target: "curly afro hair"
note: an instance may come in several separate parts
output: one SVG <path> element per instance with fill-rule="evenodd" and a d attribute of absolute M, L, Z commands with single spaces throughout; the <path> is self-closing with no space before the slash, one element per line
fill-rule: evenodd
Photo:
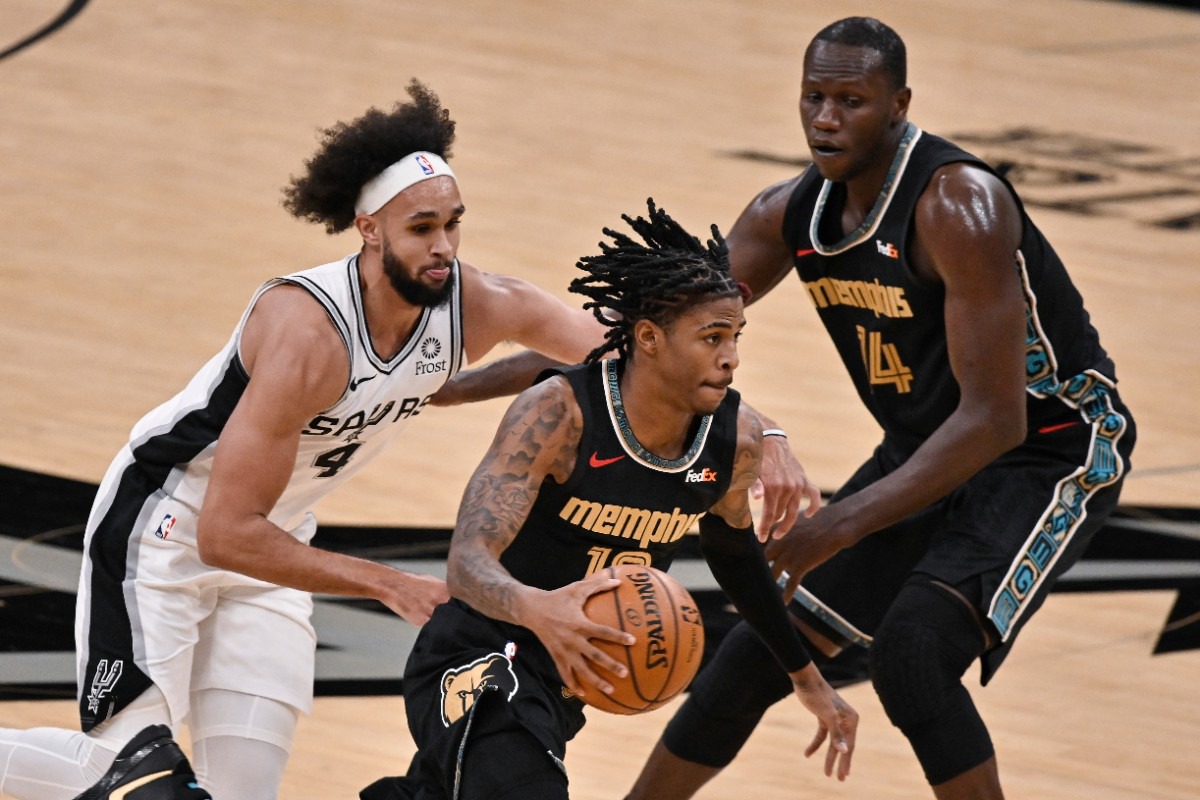
<path fill-rule="evenodd" d="M 414 78 L 406 89 L 412 102 L 397 102 L 389 113 L 373 107 L 350 123 L 340 122 L 320 132 L 321 148 L 305 163 L 306 173 L 299 177 L 292 176 L 289 185 L 284 188 L 283 207 L 296 218 L 324 225 L 329 234 L 349 229 L 355 217 L 355 203 L 363 186 L 389 166 L 411 152 L 429 151 L 449 160 L 456 125 L 433 91 Z"/>

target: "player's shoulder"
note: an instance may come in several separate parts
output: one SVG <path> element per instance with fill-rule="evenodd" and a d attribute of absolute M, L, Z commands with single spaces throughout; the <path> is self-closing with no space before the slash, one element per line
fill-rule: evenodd
<path fill-rule="evenodd" d="M 746 449 L 761 449 L 763 428 L 760 416 L 747 404 L 742 402 L 738 404 L 737 415 L 737 447 L 739 451 Z"/>
<path fill-rule="evenodd" d="M 1018 206 L 1013 192 L 1001 178 L 990 170 L 978 164 L 967 161 L 955 161 L 940 166 L 933 173 L 917 201 L 917 220 L 919 225 L 923 218 L 936 226 L 947 220 L 972 218 L 995 219 L 1018 214 Z"/>
<path fill-rule="evenodd" d="M 567 376 L 559 372 L 546 375 L 536 383 L 520 392 L 514 399 L 510 408 L 510 415 L 525 416 L 533 416 L 552 424 L 562 420 L 570 419 L 582 421 L 582 413 L 577 396 Z"/>
<path fill-rule="evenodd" d="M 803 180 L 805 172 L 796 176 L 774 183 L 761 190 L 751 202 L 747 210 L 762 215 L 782 215 L 789 201 Z"/>
<path fill-rule="evenodd" d="M 1002 196 L 1011 198 L 1012 192 L 1008 186 L 996 173 L 979 163 L 963 160 L 957 160 L 942 164 L 934 169 L 924 190 L 921 195 L 921 200 L 929 202 L 969 202 L 980 197 L 993 196 Z"/>

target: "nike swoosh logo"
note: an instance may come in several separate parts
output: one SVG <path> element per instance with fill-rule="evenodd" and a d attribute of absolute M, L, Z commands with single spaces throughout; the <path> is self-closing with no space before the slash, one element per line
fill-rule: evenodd
<path fill-rule="evenodd" d="M 374 379 L 378 375 L 372 375 L 359 379 L 351 379 L 350 384 L 350 391 L 354 391 L 358 386 L 367 381 Z"/>
<path fill-rule="evenodd" d="M 816 253 L 816 249 L 800 249 L 795 252 L 795 257 L 802 257 L 810 255 Z"/>
<path fill-rule="evenodd" d="M 600 459 L 597 452 L 593 452 L 589 460 L 590 467 L 599 468 L 616 462 L 624 458 L 624 455 L 619 455 L 615 457 Z"/>
<path fill-rule="evenodd" d="M 125 800 L 130 793 L 147 784 L 160 778 L 171 776 L 171 771 L 161 771 L 144 776 L 130 783 L 119 787 L 109 795 L 110 800 Z"/>
<path fill-rule="evenodd" d="M 1054 425 L 1045 426 L 1040 428 L 1036 431 L 1040 434 L 1046 434 L 1061 430 L 1081 424 L 1078 420 Z"/>

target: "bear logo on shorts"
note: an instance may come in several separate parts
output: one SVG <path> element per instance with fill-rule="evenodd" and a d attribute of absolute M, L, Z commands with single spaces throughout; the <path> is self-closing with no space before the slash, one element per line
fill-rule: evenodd
<path fill-rule="evenodd" d="M 492 653 L 463 666 L 449 669 L 442 675 L 442 721 L 447 728 L 465 716 L 484 691 L 504 691 L 506 702 L 514 696 L 518 687 L 518 681 L 509 659 L 503 653 Z"/>

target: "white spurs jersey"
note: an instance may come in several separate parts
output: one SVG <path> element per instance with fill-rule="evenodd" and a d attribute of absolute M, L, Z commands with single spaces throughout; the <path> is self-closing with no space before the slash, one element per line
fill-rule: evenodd
<path fill-rule="evenodd" d="M 425 309 L 410 337 L 397 354 L 387 360 L 374 351 L 367 328 L 358 276 L 358 255 L 351 255 L 342 260 L 266 282 L 254 295 L 226 347 L 209 361 L 180 393 L 145 416 L 134 427 L 129 444 L 110 470 L 110 478 L 135 464 L 153 486 L 198 511 L 208 486 L 216 441 L 249 381 L 238 350 L 244 325 L 259 296 L 283 282 L 305 288 L 322 304 L 341 336 L 349 356 L 350 377 L 340 400 L 314 417 L 302 431 L 291 478 L 268 519 L 287 531 L 297 527 L 316 502 L 365 466 L 407 422 L 419 414 L 432 395 L 461 367 L 463 358 L 460 271 L 456 261 L 452 270 L 453 289 L 449 301 L 440 307 Z"/>

